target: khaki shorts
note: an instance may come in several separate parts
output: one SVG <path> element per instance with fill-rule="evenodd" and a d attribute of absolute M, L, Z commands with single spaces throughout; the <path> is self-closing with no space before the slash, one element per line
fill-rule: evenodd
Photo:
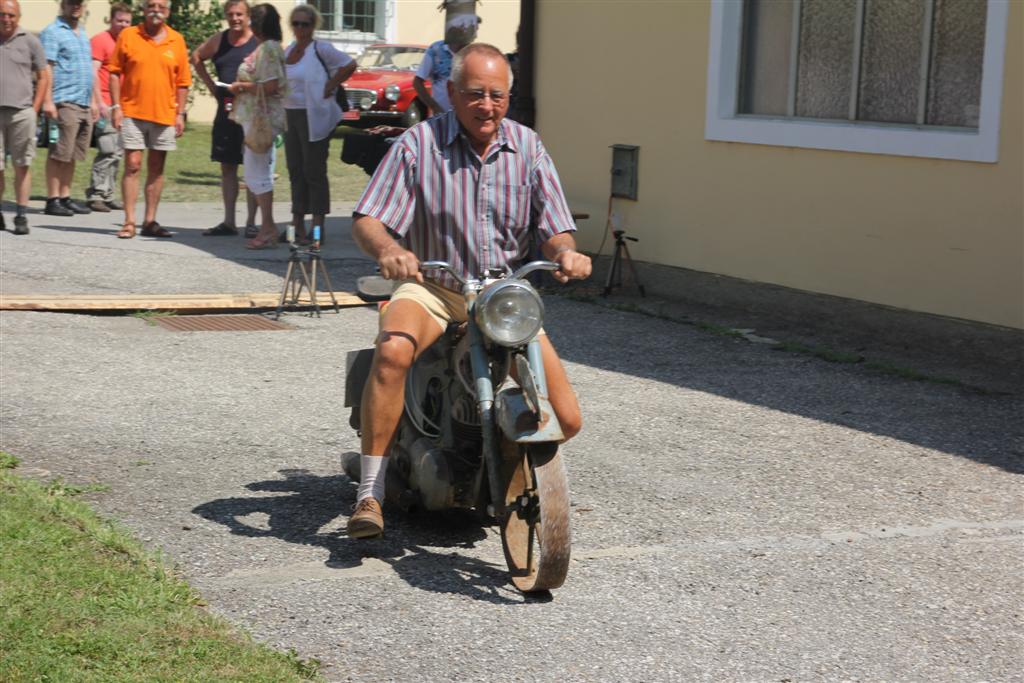
<path fill-rule="evenodd" d="M 15 167 L 23 167 L 30 166 L 36 152 L 36 128 L 37 116 L 34 108 L 17 109 L 6 107 L 0 107 L 0 171 L 4 170 L 5 158 L 9 154 Z"/>
<path fill-rule="evenodd" d="M 84 161 L 90 146 L 92 131 L 92 118 L 90 108 L 70 103 L 61 103 L 57 105 L 59 137 L 57 143 L 49 147 L 49 157 L 59 162 Z"/>
<path fill-rule="evenodd" d="M 159 151 L 176 151 L 176 139 L 175 130 L 173 125 L 168 126 L 145 120 L 123 117 L 121 128 L 121 139 L 125 150 L 140 150 L 147 149 Z"/>
<path fill-rule="evenodd" d="M 466 322 L 468 315 L 464 295 L 460 292 L 456 292 L 443 287 L 429 280 L 425 280 L 422 284 L 414 279 L 408 279 L 401 282 L 391 295 L 390 302 L 404 299 L 413 301 L 422 306 L 444 331 L 451 322 Z M 542 327 L 537 335 L 547 335 Z M 381 310 L 382 314 L 387 310 L 386 306 Z"/>
<path fill-rule="evenodd" d="M 449 290 L 429 280 L 421 284 L 416 279 L 409 279 L 401 282 L 391 295 L 390 302 L 404 299 L 413 301 L 421 305 L 444 331 L 450 322 L 464 322 L 467 318 L 467 311 L 464 297 L 461 293 Z"/>

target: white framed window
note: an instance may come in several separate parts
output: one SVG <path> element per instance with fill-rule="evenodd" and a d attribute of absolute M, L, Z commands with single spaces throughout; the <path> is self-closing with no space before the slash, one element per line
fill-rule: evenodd
<path fill-rule="evenodd" d="M 997 162 L 1004 58 L 1009 0 L 727 0 L 712 0 L 705 137 L 710 140 L 989 162 Z"/>
<path fill-rule="evenodd" d="M 323 22 L 317 34 L 318 38 L 330 41 L 337 47 L 353 55 L 359 54 L 369 45 L 383 41 L 392 43 L 395 39 L 395 11 L 396 0 L 308 0 L 310 4 L 316 5 L 322 16 Z M 295 0 L 297 5 L 307 0 Z"/>
<path fill-rule="evenodd" d="M 323 30 L 335 32 L 356 32 L 378 34 L 377 27 L 376 0 L 314 0 L 324 18 Z"/>

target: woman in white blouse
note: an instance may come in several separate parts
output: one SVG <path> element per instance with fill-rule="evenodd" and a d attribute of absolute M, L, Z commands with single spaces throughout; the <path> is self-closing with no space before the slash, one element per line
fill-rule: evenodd
<path fill-rule="evenodd" d="M 313 226 L 320 226 L 322 241 L 325 218 L 330 209 L 329 181 L 327 175 L 327 161 L 331 136 L 342 116 L 342 111 L 335 99 L 335 90 L 357 69 L 356 61 L 327 42 L 314 40 L 314 33 L 322 21 L 319 11 L 314 6 L 303 4 L 294 7 L 289 17 L 295 40 L 285 51 L 286 72 L 291 89 L 284 102 L 287 120 L 287 132 L 285 136 L 285 150 L 290 181 L 293 222 L 297 242 L 309 242 Z M 307 232 L 305 214 L 312 214 L 312 221 Z"/>

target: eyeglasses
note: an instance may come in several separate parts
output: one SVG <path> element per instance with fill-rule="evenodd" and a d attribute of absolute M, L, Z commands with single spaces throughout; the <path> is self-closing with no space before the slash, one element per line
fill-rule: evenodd
<path fill-rule="evenodd" d="M 314 23 L 307 21 L 292 21 L 290 25 L 294 28 L 307 28 L 311 27 Z"/>
<path fill-rule="evenodd" d="M 480 103 L 488 97 L 494 105 L 501 105 L 505 100 L 507 95 L 504 91 L 496 90 L 488 91 L 481 89 L 473 89 L 467 90 L 459 89 L 458 92 L 469 100 L 469 102 L 475 104 Z"/>

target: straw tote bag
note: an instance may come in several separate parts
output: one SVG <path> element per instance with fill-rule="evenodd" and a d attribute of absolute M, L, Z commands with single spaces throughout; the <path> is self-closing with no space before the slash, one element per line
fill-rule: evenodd
<path fill-rule="evenodd" d="M 269 113 L 266 102 L 263 85 L 259 84 L 257 88 L 255 115 L 246 130 L 244 141 L 247 146 L 255 152 L 261 154 L 267 152 L 272 146 L 275 135 L 272 129 Z"/>

